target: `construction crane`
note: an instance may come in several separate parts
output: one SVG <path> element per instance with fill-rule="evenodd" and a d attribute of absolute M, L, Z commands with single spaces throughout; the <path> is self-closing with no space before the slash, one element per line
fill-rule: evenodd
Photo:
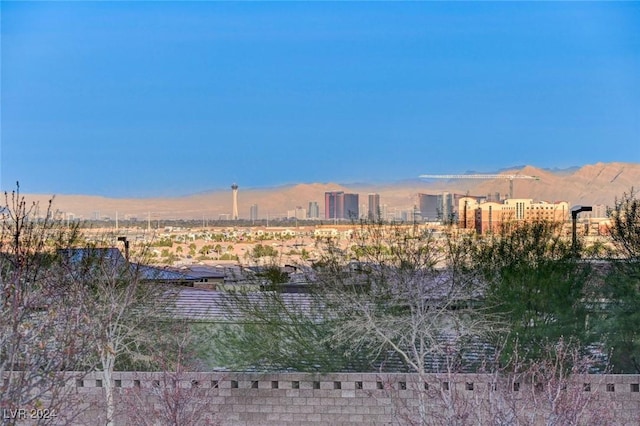
<path fill-rule="evenodd" d="M 509 179 L 509 198 L 513 198 L 513 181 L 516 179 L 541 180 L 538 176 L 534 176 L 517 174 L 451 174 L 435 175 L 425 174 L 419 176 L 419 178 L 426 179 L 482 179 L 486 180 L 491 179 Z"/>

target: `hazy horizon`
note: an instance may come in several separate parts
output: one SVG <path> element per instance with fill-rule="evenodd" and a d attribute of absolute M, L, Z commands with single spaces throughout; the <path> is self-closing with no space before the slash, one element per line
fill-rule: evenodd
<path fill-rule="evenodd" d="M 398 185 L 413 184 L 421 184 L 427 186 L 432 184 L 443 183 L 450 181 L 458 181 L 455 179 L 424 179 L 417 176 L 394 180 L 382 180 L 363 182 L 365 181 L 342 182 L 331 180 L 320 182 L 304 182 L 278 183 L 270 185 L 257 186 L 244 186 L 238 185 L 241 192 L 250 191 L 267 191 L 283 189 L 306 185 L 336 185 L 349 188 L 362 189 L 370 186 L 372 189 Z M 14 182 L 14 186 L 4 190 L 10 192 L 15 189 L 15 183 L 20 184 L 21 192 L 36 195 L 72 195 L 95 196 L 118 199 L 119 198 L 133 198 L 137 199 L 160 198 L 181 198 L 223 192 L 227 192 L 231 193 L 231 184 L 222 186 L 208 188 L 195 192 L 190 192 L 188 188 L 183 189 L 186 192 L 178 192 L 170 194 L 132 196 L 115 196 L 91 193 L 37 193 L 30 191 L 19 182 Z M 511 170 L 520 170 L 526 167 L 531 167 L 556 174 L 561 174 L 578 170 L 583 167 L 588 165 L 572 166 L 564 168 L 541 168 L 534 165 L 518 165 L 492 170 L 470 170 L 464 171 L 458 174 L 499 174 Z M 615 162 L 620 163 L 624 164 L 624 162 Z"/>

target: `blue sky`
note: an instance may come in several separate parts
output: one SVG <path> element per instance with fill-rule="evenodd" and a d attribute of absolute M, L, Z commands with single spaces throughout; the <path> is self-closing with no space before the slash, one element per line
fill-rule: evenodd
<path fill-rule="evenodd" d="M 18 179 L 23 192 L 138 197 L 189 194 L 229 186 L 233 181 L 246 188 L 308 182 L 374 182 L 403 180 L 420 174 L 494 170 L 522 163 L 551 168 L 613 161 L 640 162 L 640 3 L 578 2 L 523 3 L 301 2 L 1 2 L 1 96 L 0 187 L 11 191 Z"/>

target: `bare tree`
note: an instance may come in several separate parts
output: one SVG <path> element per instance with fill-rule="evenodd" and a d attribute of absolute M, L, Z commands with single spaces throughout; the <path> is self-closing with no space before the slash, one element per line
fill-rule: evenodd
<path fill-rule="evenodd" d="M 592 354 L 582 352 L 577 342 L 567 341 L 561 338 L 556 342 L 547 344 L 546 348 L 547 356 L 541 360 L 535 362 L 526 368 L 522 376 L 530 382 L 528 389 L 535 409 L 544 420 L 545 425 L 600 425 L 613 424 L 614 414 L 611 408 L 607 406 L 604 396 L 606 390 L 603 385 L 601 377 L 596 383 L 587 382 L 597 376 L 586 379 L 591 372 L 596 370 L 602 371 L 602 359 Z"/>
<path fill-rule="evenodd" d="M 54 420 L 61 422 L 70 421 L 77 413 L 71 403 L 65 383 L 69 378 L 64 370 L 78 370 L 87 367 L 86 334 L 87 319 L 77 307 L 77 294 L 66 287 L 56 253 L 59 249 L 69 247 L 79 238 L 77 226 L 67 227 L 61 221 L 55 220 L 50 201 L 46 210 L 41 211 L 38 204 L 29 204 L 21 194 L 18 189 L 10 194 L 5 193 L 5 205 L 1 208 L 0 229 L 0 406 L 6 409 L 4 423 L 12 424 L 25 419 L 48 423 Z"/>
<path fill-rule="evenodd" d="M 373 226 L 366 229 L 355 250 L 359 255 L 336 261 L 335 257 L 326 263 L 332 266 L 319 272 L 320 287 L 325 293 L 336 318 L 340 318 L 340 332 L 333 337 L 337 341 L 349 341 L 357 347 L 368 347 L 379 353 L 390 350 L 400 357 L 409 369 L 420 374 L 430 368 L 427 362 L 432 355 L 446 352 L 467 338 L 482 336 L 493 324 L 476 306 L 482 290 L 480 281 L 465 267 L 467 242 L 465 237 L 451 233 L 438 240 L 430 234 L 402 228 Z"/>
<path fill-rule="evenodd" d="M 482 282 L 469 266 L 469 252 L 473 237 L 451 230 L 439 238 L 415 225 L 411 226 L 364 224 L 355 235 L 353 246 L 346 252 L 330 246 L 325 249 L 325 255 L 316 269 L 318 293 L 334 321 L 334 331 L 329 341 L 337 347 L 345 347 L 355 357 L 364 355 L 373 361 L 370 367 L 383 371 L 403 371 L 412 373 L 419 388 L 432 373 L 451 374 L 474 369 L 483 352 L 491 351 L 487 336 L 502 326 L 479 306 L 483 288 Z M 424 425 L 431 417 L 428 394 L 422 391 L 416 393 L 418 402 L 413 420 Z M 456 422 L 458 400 L 444 398 L 446 410 L 440 411 L 446 422 Z"/>
<path fill-rule="evenodd" d="M 112 248 L 116 240 L 115 236 L 106 235 L 103 242 L 68 251 L 67 256 L 67 268 L 68 274 L 74 282 L 74 288 L 82 294 L 81 308 L 89 323 L 88 331 L 91 339 L 91 347 L 99 369 L 102 373 L 106 410 L 106 425 L 113 425 L 115 420 L 115 406 L 113 372 L 118 363 L 130 366 L 151 361 L 143 349 L 153 343 L 153 338 L 161 331 L 159 322 L 154 321 L 154 315 L 159 308 L 159 303 L 164 291 L 163 286 L 148 281 L 154 276 L 154 271 L 139 263 L 134 263 L 123 257 L 119 250 Z"/>

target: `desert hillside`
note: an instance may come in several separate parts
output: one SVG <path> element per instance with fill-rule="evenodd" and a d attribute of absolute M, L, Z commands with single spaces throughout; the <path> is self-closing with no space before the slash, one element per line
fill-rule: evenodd
<path fill-rule="evenodd" d="M 475 195 L 485 195 L 497 192 L 506 196 L 509 191 L 509 181 L 505 179 L 479 180 L 448 180 L 423 181 L 416 180 L 378 185 L 343 185 L 331 183 L 310 183 L 264 189 L 239 188 L 239 211 L 241 218 L 248 218 L 250 205 L 258 204 L 260 218 L 284 216 L 288 211 L 300 206 L 306 209 L 310 201 L 318 202 L 322 216 L 324 209 L 324 192 L 336 190 L 359 193 L 361 205 L 367 203 L 367 194 L 371 192 L 379 193 L 381 202 L 390 208 L 407 209 L 414 205 L 418 193 L 438 193 L 444 191 Z M 584 166 L 572 172 L 553 172 L 530 166 L 503 172 L 538 176 L 540 180 L 514 180 L 514 197 L 549 201 L 566 200 L 572 205 L 579 204 L 589 205 L 598 204 L 611 205 L 615 198 L 633 187 L 640 188 L 640 163 L 600 163 Z M 97 215 L 114 219 L 117 214 L 120 219 L 136 217 L 140 220 L 153 219 L 218 219 L 220 215 L 231 213 L 231 190 L 225 190 L 171 198 L 144 198 L 136 199 L 110 198 L 88 195 L 58 195 L 54 197 L 54 209 L 70 213 L 79 218 L 92 219 Z M 36 194 L 26 196 L 28 200 L 46 202 L 51 196 Z"/>

